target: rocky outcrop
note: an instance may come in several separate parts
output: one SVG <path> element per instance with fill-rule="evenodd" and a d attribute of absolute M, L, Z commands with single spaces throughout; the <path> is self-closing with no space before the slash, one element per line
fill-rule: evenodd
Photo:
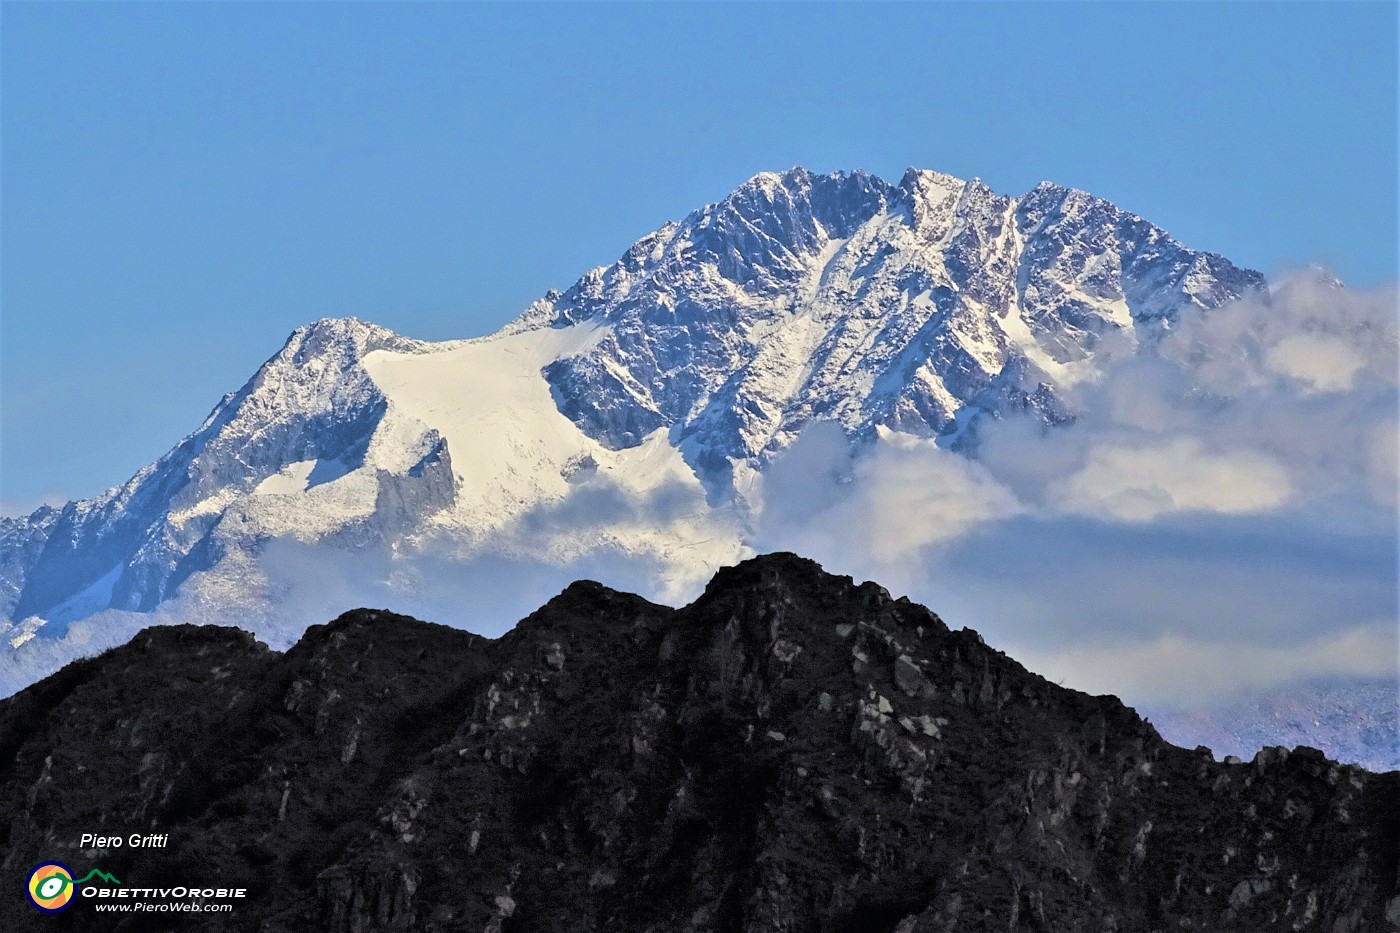
<path fill-rule="evenodd" d="M 184 627 L 147 630 L 131 644 L 67 668 L 0 704 L 0 874 L 13 891 L 40 859 L 98 865 L 133 884 L 173 879 L 249 887 L 251 896 L 232 914 L 170 915 L 162 929 L 293 931 L 781 931 L 903 933 L 938 931 L 1381 931 L 1399 928 L 1400 773 L 1372 774 L 1306 748 L 1262 750 L 1250 763 L 1216 763 L 1208 751 L 1174 748 L 1118 700 L 1068 691 L 1031 674 L 969 630 L 953 631 L 929 610 L 789 555 L 769 555 L 720 572 L 696 603 L 676 611 L 587 582 L 575 584 L 497 641 L 368 609 L 313 628 L 283 656 L 233 629 Z M 170 833 L 169 850 L 77 850 L 78 834 L 90 828 Z M 0 929 L 47 929 L 54 923 L 17 898 L 0 899 Z M 141 929 L 80 904 L 64 915 L 88 929 Z"/>

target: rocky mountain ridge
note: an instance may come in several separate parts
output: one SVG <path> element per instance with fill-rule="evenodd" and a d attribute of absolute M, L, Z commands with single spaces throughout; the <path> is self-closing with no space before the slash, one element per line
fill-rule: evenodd
<path fill-rule="evenodd" d="M 854 432 L 885 428 L 942 436 L 982 413 L 1031 406 L 1051 422 L 1069 417 L 1054 387 L 1091 375 L 1095 357 L 1132 351 L 1184 311 L 1209 309 L 1246 294 L 1267 292 L 1263 277 L 1216 256 L 1190 250 L 1150 223 L 1086 192 L 1043 183 L 1020 198 L 998 195 L 981 182 L 911 168 L 896 186 L 859 171 L 822 176 L 798 169 L 756 176 L 725 199 L 639 241 L 619 262 L 534 305 L 514 328 L 604 323 L 609 331 L 585 352 L 560 359 L 544 371 L 564 411 L 591 435 L 614 447 L 635 443 L 658 427 L 678 428 L 696 463 L 718 470 L 780 450 L 812 419 L 832 417 Z"/>
<path fill-rule="evenodd" d="M 1400 773 L 1372 774 L 1306 749 L 1263 749 L 1252 763 L 1216 762 L 1207 751 L 1174 748 L 1118 700 L 1066 690 L 1030 673 L 967 629 L 954 631 L 928 609 L 781 553 L 720 571 L 695 603 L 676 611 L 589 582 L 576 583 L 498 640 L 364 609 L 312 629 L 280 656 L 238 630 L 190 626 L 151 628 L 123 647 L 74 665 L 0 703 L 0 797 L 5 803 L 0 871 L 13 891 L 41 858 L 103 868 L 129 884 L 214 883 L 251 889 L 235 913 L 170 918 L 168 929 L 291 931 L 862 931 L 866 933 L 945 931 L 1380 931 L 1400 928 Z M 57 917 L 41 916 L 17 897 L 0 900 L 4 929 L 149 929 L 79 904 Z M 79 832 L 169 832 L 170 850 L 78 849 Z"/>

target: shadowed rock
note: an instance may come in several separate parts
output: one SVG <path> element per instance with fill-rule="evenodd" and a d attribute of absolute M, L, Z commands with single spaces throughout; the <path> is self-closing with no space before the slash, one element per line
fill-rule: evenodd
<path fill-rule="evenodd" d="M 1395 928 L 1400 777 L 1336 764 L 1311 749 L 1265 749 L 1251 763 L 1227 764 L 1170 745 L 1121 702 L 1059 688 L 920 606 L 781 553 L 720 571 L 696 603 L 676 611 L 588 582 L 576 583 L 497 641 L 383 612 L 357 610 L 316 628 L 282 656 L 233 629 L 180 626 L 147 630 L 126 646 L 75 664 L 0 704 L 0 884 L 17 893 L 30 866 L 47 858 L 110 871 L 129 885 L 217 884 L 251 889 L 233 914 L 161 915 L 160 929 L 292 931 L 778 931 L 912 933 L 935 931 L 1382 931 Z M 0 898 L 0 929 L 155 929 L 80 903 L 59 917 L 41 916 L 17 896 Z M 80 832 L 169 832 L 169 849 L 78 851 Z"/>

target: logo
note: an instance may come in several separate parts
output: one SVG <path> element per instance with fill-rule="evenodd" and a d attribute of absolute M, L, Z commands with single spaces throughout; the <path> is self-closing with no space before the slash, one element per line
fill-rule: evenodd
<path fill-rule="evenodd" d="M 29 898 L 35 907 L 41 911 L 49 913 L 56 913 L 64 910 L 70 906 L 74 895 L 73 871 L 63 863 L 47 862 L 36 866 L 31 872 L 28 879 L 27 890 Z"/>
<path fill-rule="evenodd" d="M 121 884 L 116 878 L 95 868 L 81 879 L 74 881 L 72 869 L 60 862 L 46 862 L 38 865 L 30 872 L 27 883 L 27 893 L 31 902 L 38 910 L 48 913 L 62 912 L 71 905 L 77 885 L 83 884 L 95 876 L 114 884 Z"/>

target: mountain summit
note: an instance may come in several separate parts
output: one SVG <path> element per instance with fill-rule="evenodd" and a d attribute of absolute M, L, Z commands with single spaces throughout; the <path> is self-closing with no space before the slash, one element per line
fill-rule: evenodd
<path fill-rule="evenodd" d="M 1083 192 L 1044 183 L 1020 199 L 997 195 L 981 182 L 911 169 L 896 187 L 863 172 L 817 175 L 799 167 L 782 174 L 760 173 L 726 198 L 640 240 L 617 264 L 591 272 L 562 295 L 547 297 L 508 330 L 590 325 L 604 332 L 588 348 L 552 362 L 544 371 L 561 409 L 588 434 L 613 448 L 631 446 L 659 428 L 670 429 L 702 470 L 751 463 L 786 446 L 811 419 L 831 418 L 857 433 L 883 427 L 923 434 L 947 435 L 982 412 L 1031 406 L 1051 422 L 1067 417 L 1053 386 L 1091 376 L 1095 360 L 1108 351 L 1130 352 L 1187 310 L 1207 309 L 1265 287 L 1264 279 L 1217 256 L 1192 251 L 1142 219 Z"/>
<path fill-rule="evenodd" d="M 859 171 L 821 175 L 799 168 L 756 175 L 725 198 L 642 238 L 616 262 L 540 299 L 497 335 L 429 344 L 356 320 L 326 320 L 300 329 L 242 388 L 223 399 L 201 427 L 123 485 L 93 498 L 0 522 L 0 611 L 10 652 L 0 662 L 0 688 L 8 693 L 77 654 L 120 642 L 178 597 L 180 619 L 257 619 L 261 635 L 288 645 L 322 609 L 292 608 L 288 594 L 311 574 L 293 560 L 265 558 L 310 546 L 396 555 L 426 548 L 445 561 L 492 552 L 553 566 L 599 554 L 624 555 L 662 581 L 662 594 L 683 595 L 715 568 L 750 552 L 743 525 L 749 494 L 771 460 L 813 422 L 833 422 L 859 443 L 889 432 L 973 448 L 977 420 L 1021 411 L 1052 424 L 1074 417 L 1060 390 L 1093 377 L 1105 360 L 1145 348 L 1179 321 L 1266 287 L 1262 276 L 1185 246 L 1141 218 L 1084 192 L 1043 184 L 1021 197 L 1000 196 L 979 181 L 911 169 L 896 185 Z M 392 567 L 361 574 L 397 579 Z"/>

